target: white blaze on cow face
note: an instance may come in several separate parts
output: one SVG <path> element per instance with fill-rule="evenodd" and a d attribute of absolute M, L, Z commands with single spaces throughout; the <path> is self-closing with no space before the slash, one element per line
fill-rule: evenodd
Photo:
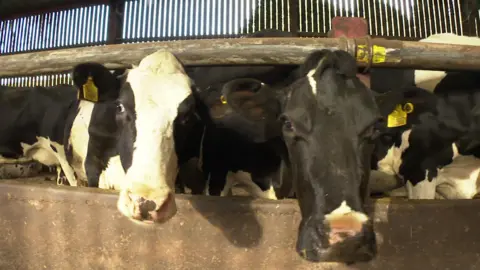
<path fill-rule="evenodd" d="M 128 217 L 135 217 L 135 201 L 144 199 L 154 201 L 156 205 L 156 210 L 163 211 L 161 220 L 154 220 L 160 222 L 166 220 L 175 214 L 176 209 L 173 197 L 174 191 L 174 183 L 177 172 L 177 158 L 174 145 L 173 130 L 173 122 L 177 115 L 178 106 L 191 94 L 191 80 L 186 74 L 183 67 L 170 52 L 159 51 L 144 58 L 138 66 L 129 71 L 127 81 L 130 85 L 133 92 L 135 107 L 135 121 L 136 137 L 133 143 L 134 148 L 131 166 L 126 171 L 125 185 L 122 189 L 118 204 L 119 210 Z M 164 206 L 163 210 L 159 209 Z"/>
<path fill-rule="evenodd" d="M 322 64 L 324 60 L 325 59 L 321 59 L 315 68 L 314 68 L 307 73 L 307 78 L 311 87 L 312 92 L 315 97 L 317 94 L 317 83 L 315 77 L 314 77 L 317 70 Z"/>

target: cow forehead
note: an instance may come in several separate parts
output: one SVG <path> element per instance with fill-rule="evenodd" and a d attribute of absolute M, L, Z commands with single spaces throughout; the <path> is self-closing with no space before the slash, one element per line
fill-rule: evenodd
<path fill-rule="evenodd" d="M 155 74 L 168 74 L 181 73 L 186 74 L 182 64 L 178 60 L 173 54 L 167 51 L 158 51 L 151 54 L 142 59 L 138 67 L 134 67 L 134 69 L 138 69 L 147 71 L 151 72 Z"/>
<path fill-rule="evenodd" d="M 130 84 L 130 88 L 133 94 L 134 99 L 137 107 L 142 108 L 145 106 L 150 107 L 152 105 L 157 106 L 161 105 L 166 108 L 177 107 L 191 92 L 191 80 L 186 74 L 182 65 L 173 54 L 165 51 L 158 51 L 142 59 L 139 66 L 133 67 L 128 73 L 126 83 Z"/>

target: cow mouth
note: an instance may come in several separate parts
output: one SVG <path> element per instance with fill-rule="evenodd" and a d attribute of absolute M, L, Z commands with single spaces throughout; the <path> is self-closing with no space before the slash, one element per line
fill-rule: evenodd
<path fill-rule="evenodd" d="M 163 223 L 168 220 L 170 216 L 168 213 L 168 209 L 170 209 L 171 205 L 174 200 L 172 193 L 169 193 L 163 204 L 161 205 L 159 209 L 151 211 L 148 211 L 148 213 L 143 222 L 147 224 L 152 224 Z"/>

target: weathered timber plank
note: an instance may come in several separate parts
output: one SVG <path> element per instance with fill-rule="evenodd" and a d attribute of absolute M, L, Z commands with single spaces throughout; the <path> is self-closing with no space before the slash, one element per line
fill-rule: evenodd
<path fill-rule="evenodd" d="M 185 65 L 220 65 L 243 64 L 298 64 L 303 62 L 306 55 L 315 50 L 324 48 L 331 49 L 343 49 L 356 56 L 360 66 L 367 66 L 370 62 L 372 66 L 383 67 L 433 69 L 443 70 L 448 69 L 471 69 L 480 70 L 480 46 L 468 46 L 379 39 L 371 39 L 367 37 L 354 39 L 340 38 L 250 38 L 186 40 L 144 43 L 120 44 L 55 50 L 0 56 L 0 76 L 10 76 L 36 74 L 67 71 L 77 64 L 89 61 L 93 61 L 104 64 L 110 68 L 125 68 L 137 63 L 147 55 L 161 49 L 170 51 L 177 55 Z M 372 58 L 372 52 L 378 55 Z"/>
<path fill-rule="evenodd" d="M 243 197 L 229 198 L 194 196 L 177 196 L 178 214 L 167 223 L 157 226 L 138 226 L 120 215 L 116 209 L 116 192 L 96 189 L 49 186 L 44 184 L 21 184 L 15 181 L 0 181 L 0 269 L 224 269 L 349 269 L 345 266 L 334 264 L 312 264 L 300 259 L 294 251 L 299 217 L 298 205 L 292 199 L 276 202 L 249 199 Z M 379 256 L 372 263 L 353 266 L 350 269 L 409 269 L 480 269 L 480 234 L 477 229 L 480 222 L 480 200 L 414 202 L 381 199 L 375 202 L 375 227 L 380 236 Z"/>

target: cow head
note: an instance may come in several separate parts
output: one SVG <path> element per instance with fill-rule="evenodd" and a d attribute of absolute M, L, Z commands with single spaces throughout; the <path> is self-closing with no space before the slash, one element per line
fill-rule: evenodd
<path fill-rule="evenodd" d="M 370 157 L 373 150 L 372 140 L 376 137 L 375 125 L 381 118 L 376 102 L 382 103 L 383 95 L 378 95 L 377 100 L 371 91 L 362 84 L 356 76 L 356 64 L 354 59 L 344 51 L 334 51 L 322 50 L 311 53 L 299 71 L 300 76 L 294 83 L 283 89 L 273 89 L 257 80 L 240 79 L 234 80 L 224 85 L 224 93 L 227 101 L 232 109 L 241 114 L 253 124 L 261 127 L 254 135 L 257 141 L 264 141 L 276 136 L 282 136 L 287 148 L 302 217 L 297 242 L 297 252 L 309 261 L 339 261 L 349 263 L 372 260 L 376 253 L 376 240 L 371 219 L 364 203 L 369 194 L 367 187 L 370 169 Z"/>
<path fill-rule="evenodd" d="M 88 129 L 90 140 L 85 165 L 90 185 L 98 184 L 98 179 L 108 182 L 110 186 L 121 190 L 117 205 L 121 213 L 133 220 L 145 223 L 161 223 L 172 217 L 177 212 L 174 197 L 174 183 L 177 172 L 177 156 L 175 150 L 173 128 L 180 111 L 188 111 L 188 98 L 191 93 L 191 80 L 185 73 L 182 65 L 173 54 L 163 51 L 158 51 L 142 59 L 139 65 L 135 66 L 120 77 L 116 77 L 103 67 L 96 66 L 104 76 L 93 77 L 97 86 L 108 83 L 120 89 L 117 97 L 104 100 L 95 104 Z M 88 69 L 78 70 L 73 79 L 78 87 L 82 87 L 87 77 L 94 72 L 99 73 L 99 70 Z M 97 171 L 98 177 L 90 181 L 89 170 Z"/>

